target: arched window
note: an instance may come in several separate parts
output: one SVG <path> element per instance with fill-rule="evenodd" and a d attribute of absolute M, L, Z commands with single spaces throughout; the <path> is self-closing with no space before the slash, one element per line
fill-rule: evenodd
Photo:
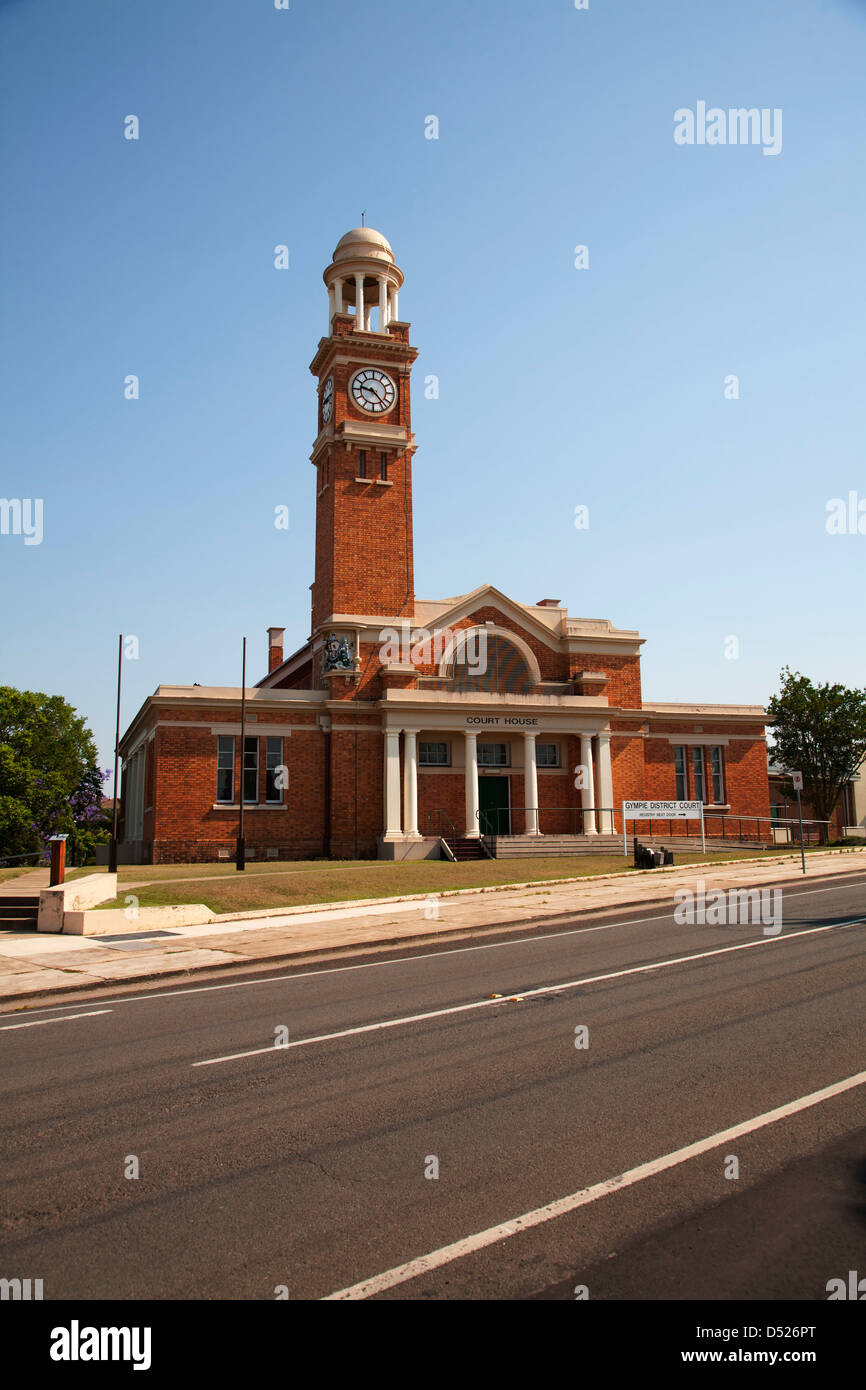
<path fill-rule="evenodd" d="M 501 634 L 481 628 L 468 631 L 465 641 L 458 642 L 448 661 L 445 672 L 450 688 L 456 692 L 478 692 L 520 694 L 531 694 L 538 680 L 526 656 L 517 644 Z"/>

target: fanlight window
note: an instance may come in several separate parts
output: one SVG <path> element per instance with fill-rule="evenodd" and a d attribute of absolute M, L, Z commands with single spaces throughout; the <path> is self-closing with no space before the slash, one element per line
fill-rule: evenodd
<path fill-rule="evenodd" d="M 534 690 L 533 675 L 523 654 L 513 643 L 503 636 L 481 629 L 469 634 L 467 641 L 457 646 L 446 670 L 451 689 L 458 692 L 476 692 L 528 694 Z"/>

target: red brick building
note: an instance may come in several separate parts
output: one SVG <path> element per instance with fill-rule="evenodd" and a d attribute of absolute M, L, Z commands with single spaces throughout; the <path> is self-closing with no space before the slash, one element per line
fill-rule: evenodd
<path fill-rule="evenodd" d="M 397 309 L 403 278 L 385 238 L 368 227 L 343 236 L 323 277 L 329 292 L 328 330 L 310 365 L 318 384 L 318 422 L 312 454 L 317 500 L 311 636 L 300 650 L 285 656 L 282 627 L 268 630 L 268 671 L 247 694 L 243 752 L 240 689 L 161 686 L 142 706 L 123 738 L 123 858 L 156 862 L 230 858 L 234 852 L 242 780 L 247 854 L 257 858 L 425 856 L 440 854 L 439 835 L 476 840 L 484 833 L 497 853 L 599 845 L 622 828 L 619 808 L 623 799 L 703 800 L 708 815 L 770 819 L 763 708 L 647 702 L 641 692 L 640 635 L 604 620 L 572 618 L 556 599 L 519 604 L 489 585 L 442 601 L 416 600 L 413 575 L 411 373 L 417 353 Z"/>

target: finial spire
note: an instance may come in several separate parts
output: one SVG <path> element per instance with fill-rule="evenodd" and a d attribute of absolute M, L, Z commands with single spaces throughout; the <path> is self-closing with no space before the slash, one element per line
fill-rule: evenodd
<path fill-rule="evenodd" d="M 365 225 L 365 220 L 366 210 L 363 210 L 361 216 L 361 224 L 363 228 Z"/>

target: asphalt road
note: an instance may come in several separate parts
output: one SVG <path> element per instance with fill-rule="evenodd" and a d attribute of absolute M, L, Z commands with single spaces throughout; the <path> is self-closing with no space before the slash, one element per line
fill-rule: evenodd
<path fill-rule="evenodd" d="M 279 1286 L 293 1299 L 343 1294 L 394 1299 L 573 1299 L 583 1287 L 591 1298 L 827 1299 L 827 1281 L 866 1268 L 866 874 L 842 882 L 811 879 L 785 886 L 783 930 L 775 937 L 758 926 L 682 926 L 664 908 L 644 909 L 407 954 L 122 994 L 107 989 L 66 1004 L 0 1015 L 0 1097 L 4 1185 L 0 1277 L 43 1278 L 45 1298 L 273 1299 Z M 520 1230 L 503 1224 L 534 1213 Z"/>

